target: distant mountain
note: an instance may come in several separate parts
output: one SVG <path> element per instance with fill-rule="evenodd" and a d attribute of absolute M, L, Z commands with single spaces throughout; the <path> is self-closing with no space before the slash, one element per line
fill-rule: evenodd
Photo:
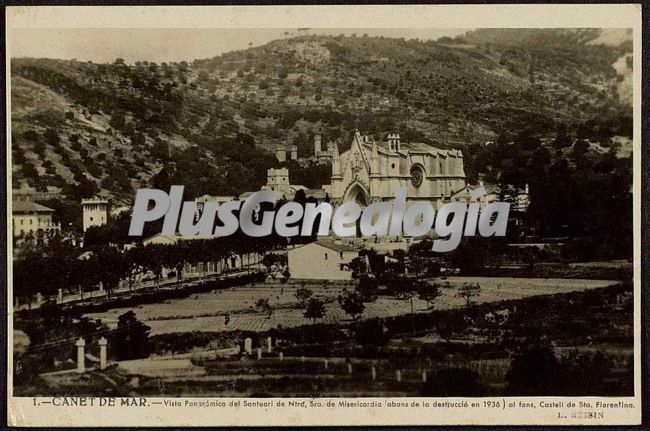
<path fill-rule="evenodd" d="M 366 37 L 301 36 L 190 63 L 137 63 L 128 65 L 118 58 L 112 65 L 48 59 L 12 59 L 11 72 L 12 145 L 14 186 L 61 187 L 76 196 L 100 191 L 119 200 L 129 200 L 135 187 L 183 179 L 193 183 L 193 192 L 236 193 L 263 184 L 267 167 L 275 163 L 269 150 L 278 145 L 298 144 L 300 156 L 310 155 L 313 132 L 322 132 L 325 140 L 339 140 L 341 149 L 349 145 L 349 135 L 356 128 L 379 137 L 389 131 L 399 131 L 404 139 L 417 140 L 443 147 L 464 147 L 529 129 L 541 135 L 553 135 L 560 124 L 570 132 L 586 126 L 593 131 L 609 128 L 613 134 L 627 135 L 631 121 L 631 40 L 626 30 L 480 29 L 458 37 L 427 41 Z"/>

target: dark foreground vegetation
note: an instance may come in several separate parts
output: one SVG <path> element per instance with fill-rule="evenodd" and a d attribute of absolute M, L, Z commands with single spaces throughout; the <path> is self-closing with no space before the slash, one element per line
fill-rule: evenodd
<path fill-rule="evenodd" d="M 137 394 L 161 395 L 161 384 L 165 394 L 244 396 L 371 396 L 375 394 L 442 396 L 550 395 L 583 396 L 624 396 L 633 394 L 633 338 L 632 285 L 624 284 L 581 292 L 533 297 L 519 300 L 469 306 L 465 308 L 334 325 L 315 324 L 294 328 L 279 328 L 263 333 L 237 331 L 216 333 L 208 332 L 156 335 L 147 338 L 148 353 L 169 354 L 242 346 L 244 338 L 251 337 L 256 345 L 263 345 L 267 335 L 279 341 L 273 351 L 260 360 L 243 356 L 229 359 L 203 355 L 191 356 L 194 365 L 206 368 L 207 377 L 188 377 L 167 381 L 162 377 L 139 376 L 137 387 L 128 386 Z M 52 386 L 34 375 L 16 388 L 25 394 L 42 393 L 60 393 L 66 389 L 56 384 Z M 98 395 L 96 386 L 80 387 L 83 393 Z M 427 383 L 422 380 L 422 371 L 427 371 Z M 400 369 L 400 382 L 394 375 Z M 349 373 L 348 362 L 354 372 Z M 375 367 L 375 381 L 371 378 Z"/>

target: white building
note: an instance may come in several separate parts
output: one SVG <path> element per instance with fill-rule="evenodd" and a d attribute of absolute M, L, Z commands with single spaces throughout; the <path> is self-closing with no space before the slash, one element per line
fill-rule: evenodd
<path fill-rule="evenodd" d="M 86 232 L 89 227 L 96 226 L 102 226 L 107 224 L 108 218 L 108 201 L 97 197 L 82 200 L 83 214 L 83 232 Z"/>
<path fill-rule="evenodd" d="M 32 236 L 36 238 L 44 238 L 60 231 L 60 224 L 54 224 L 52 218 L 54 210 L 34 202 L 21 200 L 12 202 L 13 238 L 23 238 L 28 236 Z"/>
<path fill-rule="evenodd" d="M 164 235 L 160 233 L 144 239 L 141 243 L 145 246 L 150 245 L 174 245 L 180 240 L 180 236 L 174 236 Z"/>
<path fill-rule="evenodd" d="M 294 247 L 288 249 L 288 265 L 290 274 L 292 279 L 348 280 L 352 280 L 352 273 L 348 266 L 351 261 L 359 255 L 357 248 L 349 244 L 344 240 L 335 240 L 326 238 L 322 238 L 315 242 Z"/>
<path fill-rule="evenodd" d="M 272 168 L 267 170 L 267 183 L 266 185 L 267 189 L 283 194 L 289 194 L 290 192 L 289 170 L 286 168 L 278 168 L 276 169 Z"/>
<path fill-rule="evenodd" d="M 267 184 L 261 187 L 262 190 L 266 190 L 275 191 L 278 200 L 284 199 L 289 200 L 293 200 L 296 192 L 300 190 L 304 191 L 308 195 L 313 192 L 302 185 L 294 185 L 290 183 L 289 172 L 288 168 L 272 168 L 267 170 Z M 247 192 L 238 197 L 243 200 L 250 196 L 253 192 Z"/>

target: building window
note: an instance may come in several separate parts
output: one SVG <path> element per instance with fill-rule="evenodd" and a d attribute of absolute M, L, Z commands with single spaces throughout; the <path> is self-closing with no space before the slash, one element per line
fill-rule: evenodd
<path fill-rule="evenodd" d="M 340 259 L 343 260 L 343 252 L 340 252 Z"/>
<path fill-rule="evenodd" d="M 416 188 L 420 187 L 423 181 L 424 174 L 422 170 L 419 166 L 413 166 L 411 169 L 411 179 L 412 185 Z"/>
<path fill-rule="evenodd" d="M 91 217 L 89 219 L 91 223 L 93 221 L 93 217 Z"/>
<path fill-rule="evenodd" d="M 326 252 L 324 255 L 324 260 L 327 260 L 328 259 L 328 255 Z"/>

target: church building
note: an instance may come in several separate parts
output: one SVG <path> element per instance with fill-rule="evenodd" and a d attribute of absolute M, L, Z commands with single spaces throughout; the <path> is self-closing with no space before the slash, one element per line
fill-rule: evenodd
<path fill-rule="evenodd" d="M 404 187 L 407 191 L 407 202 L 419 200 L 431 202 L 437 207 L 448 201 L 453 194 L 465 187 L 465 177 L 462 151 L 453 149 L 439 149 L 423 143 L 401 142 L 399 134 L 394 133 L 388 134 L 386 142 L 378 143 L 368 136 L 362 136 L 357 129 L 354 135 L 351 148 L 340 155 L 336 146 L 332 158 L 331 196 L 333 204 L 338 205 L 345 202 L 354 201 L 363 207 L 374 202 L 394 199 L 397 190 Z"/>

